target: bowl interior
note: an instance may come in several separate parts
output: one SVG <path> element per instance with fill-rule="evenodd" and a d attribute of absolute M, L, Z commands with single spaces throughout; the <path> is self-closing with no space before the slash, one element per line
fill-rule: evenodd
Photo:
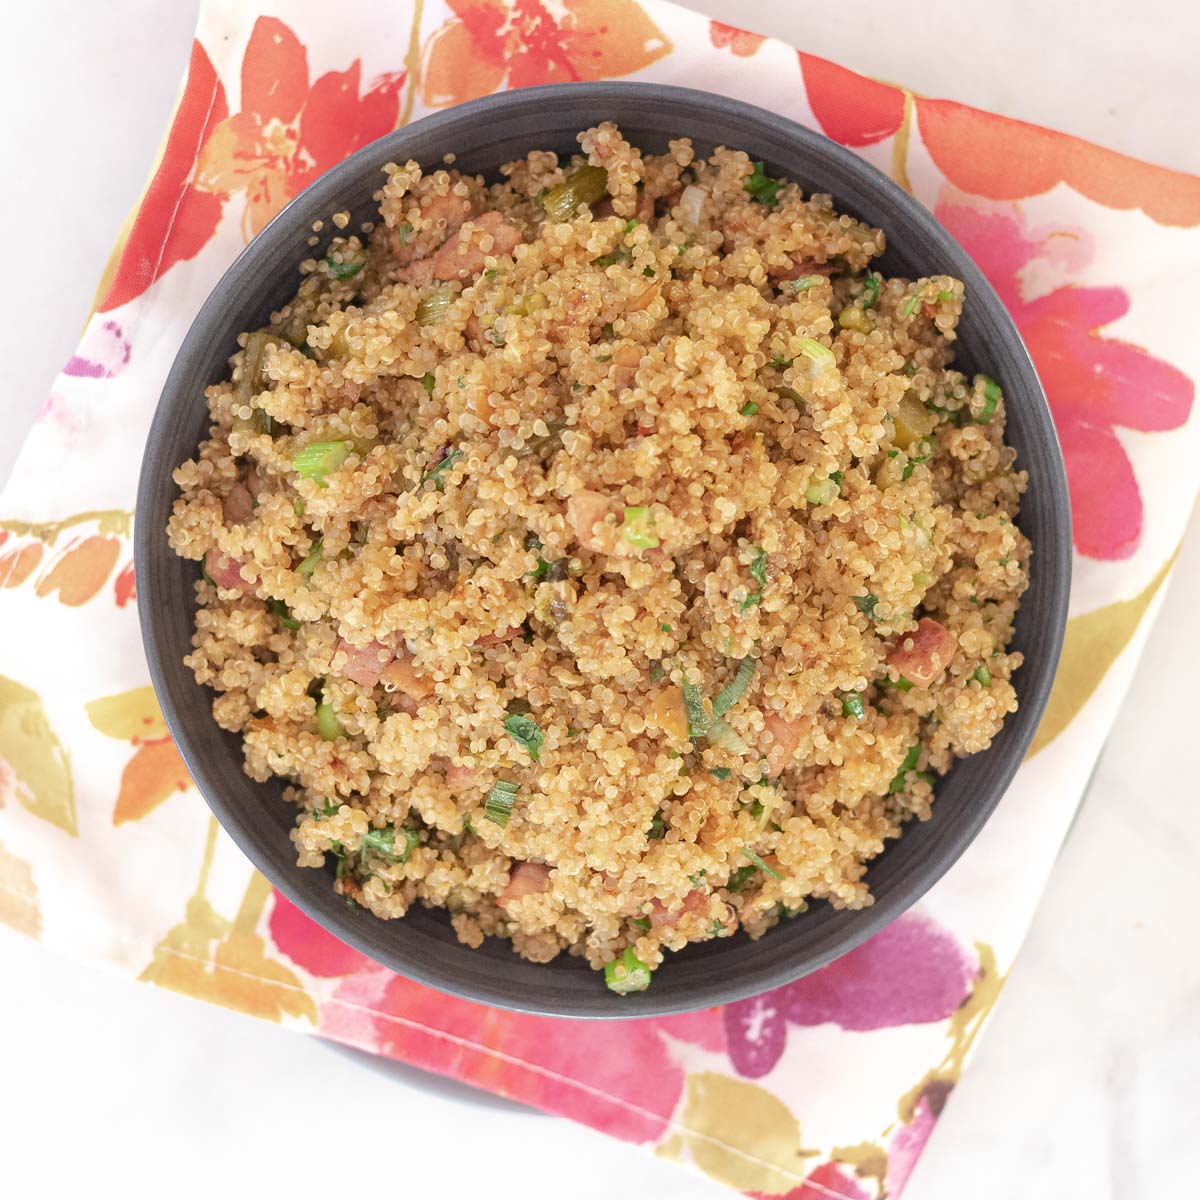
<path fill-rule="evenodd" d="M 569 1016 L 630 1017 L 693 1009 L 760 992 L 816 969 L 845 952 L 907 908 L 940 877 L 982 827 L 1026 751 L 1045 702 L 1061 643 L 1070 567 L 1069 512 L 1061 459 L 1045 401 L 1031 363 L 1006 311 L 969 258 L 922 207 L 878 172 L 832 142 L 768 112 L 706 93 L 649 85 L 603 83 L 530 89 L 488 98 L 418 122 L 363 149 L 306 190 L 244 251 L 220 282 L 190 330 L 166 384 L 148 441 L 137 502 L 136 563 L 142 625 L 152 676 L 169 725 L 197 784 L 229 833 L 281 891 L 339 937 L 402 974 L 443 990 L 503 1007 Z M 669 955 L 648 992 L 616 998 L 580 959 L 564 955 L 549 965 L 530 964 L 493 939 L 474 952 L 458 944 L 444 912 L 416 908 L 402 921 L 384 922 L 348 906 L 332 890 L 332 871 L 298 870 L 289 836 L 294 811 L 274 784 L 258 785 L 243 775 L 240 738 L 218 729 L 210 714 L 212 694 L 198 686 L 181 660 L 190 647 L 198 566 L 172 554 L 163 531 L 177 492 L 170 475 L 194 451 L 208 429 L 202 389 L 226 376 L 237 333 L 263 324 L 291 295 L 298 281 L 297 262 L 315 252 L 307 243 L 313 221 L 348 208 L 356 225 L 375 216 L 373 197 L 385 163 L 413 158 L 431 170 L 452 150 L 458 168 L 495 178 L 500 165 L 538 147 L 571 153 L 577 132 L 605 118 L 616 121 L 632 143 L 660 153 L 670 138 L 689 135 L 704 154 L 720 143 L 743 149 L 809 191 L 832 192 L 837 208 L 886 230 L 889 245 L 882 270 L 911 277 L 944 273 L 964 279 L 968 297 L 957 349 L 957 366 L 985 371 L 1004 386 L 1009 414 L 1008 436 L 1031 480 L 1019 523 L 1034 546 L 1031 583 L 1018 616 L 1014 645 L 1026 658 L 1014 681 L 1021 703 L 988 752 L 960 761 L 940 784 L 931 821 L 913 825 L 869 867 L 874 906 L 858 912 L 837 911 L 822 902 L 753 943 L 743 934 Z"/>

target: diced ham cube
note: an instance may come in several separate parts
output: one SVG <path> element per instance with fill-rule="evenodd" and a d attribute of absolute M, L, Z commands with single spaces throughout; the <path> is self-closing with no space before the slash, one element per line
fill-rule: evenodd
<path fill-rule="evenodd" d="M 244 565 L 242 561 L 217 550 L 209 550 L 205 556 L 204 563 L 205 572 L 215 585 L 221 588 L 231 590 L 240 590 L 253 586 L 256 577 L 252 570 L 248 581 L 243 575 Z"/>
<path fill-rule="evenodd" d="M 424 286 L 431 280 L 449 281 L 458 280 L 464 281 L 478 275 L 483 269 L 487 258 L 509 254 L 523 240 L 521 231 L 506 221 L 500 212 L 490 211 L 463 227 L 441 245 L 438 250 L 427 259 L 421 259 L 400 271 L 398 276 L 402 281 Z M 480 243 L 490 237 L 489 249 L 485 250 Z"/>
<path fill-rule="evenodd" d="M 648 915 L 652 926 L 657 929 L 669 929 L 674 927 L 686 916 L 706 909 L 708 905 L 707 897 L 702 891 L 692 890 L 684 899 L 682 907 L 673 911 L 656 898 L 653 902 L 651 910 Z"/>
<path fill-rule="evenodd" d="M 611 499 L 603 493 L 589 490 L 582 490 L 571 497 L 567 503 L 567 518 L 575 533 L 576 540 L 583 548 L 595 551 L 603 551 L 604 545 L 596 538 L 596 527 L 605 519 L 612 507 Z"/>
<path fill-rule="evenodd" d="M 950 665 L 957 648 L 957 638 L 938 621 L 924 616 L 918 623 L 916 630 L 901 637 L 888 654 L 888 662 L 907 680 L 919 687 L 928 687 Z"/>
<path fill-rule="evenodd" d="M 234 484 L 222 502 L 223 517 L 226 524 L 232 525 L 241 524 L 250 518 L 254 507 L 254 499 L 248 487 L 240 481 Z"/>
<path fill-rule="evenodd" d="M 415 670 L 411 657 L 404 651 L 400 651 L 391 662 L 386 665 L 381 674 L 381 679 L 389 691 L 397 690 L 418 701 L 426 699 L 434 694 L 435 688 L 433 682 L 421 675 Z"/>
<path fill-rule="evenodd" d="M 451 764 L 447 767 L 446 776 L 446 781 L 449 788 L 456 793 L 460 793 L 474 789 L 480 786 L 483 778 L 475 768 L 465 765 Z"/>
<path fill-rule="evenodd" d="M 393 648 L 380 641 L 374 641 L 364 646 L 355 646 L 340 638 L 335 649 L 335 655 L 342 651 L 346 656 L 346 662 L 340 669 L 340 675 L 362 686 L 371 687 L 378 683 L 385 670 L 395 657 Z"/>
<path fill-rule="evenodd" d="M 403 266 L 429 253 L 457 231 L 473 212 L 472 202 L 467 198 L 451 192 L 444 194 L 427 194 L 416 200 L 422 219 L 431 226 L 414 235 L 408 232 L 402 240 L 399 230 L 392 230 L 390 236 L 392 249 L 399 263 Z"/>
<path fill-rule="evenodd" d="M 513 867 L 508 883 L 499 895 L 499 903 L 503 904 L 527 895 L 543 893 L 549 889 L 550 867 L 545 864 L 530 862 L 518 862 Z"/>
<path fill-rule="evenodd" d="M 804 716 L 793 720 L 774 713 L 767 713 L 764 718 L 765 731 L 771 735 L 771 741 L 766 750 L 769 776 L 776 776 L 789 764 L 801 740 L 811 729 L 812 721 L 810 717 Z"/>

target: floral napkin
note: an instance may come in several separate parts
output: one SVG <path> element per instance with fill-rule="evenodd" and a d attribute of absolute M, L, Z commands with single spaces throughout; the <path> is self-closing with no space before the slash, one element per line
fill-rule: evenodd
<path fill-rule="evenodd" d="M 751 1195 L 862 1200 L 898 1195 L 1000 990 L 1127 682 L 1194 498 L 1200 433 L 1192 402 L 1200 361 L 1192 298 L 1200 266 L 1200 179 L 1140 163 L 1073 138 L 893 86 L 657 0 L 347 0 L 333 9 L 310 0 L 278 0 L 269 15 L 236 0 L 210 0 L 204 5 L 181 99 L 148 188 L 112 259 L 80 347 L 55 383 L 0 502 L 0 725 L 0 920 L 62 951 L 166 987 L 445 1073 L 651 1147 Z M 1065 653 L 1051 702 L 1030 756 L 982 837 L 918 908 L 818 974 L 749 1001 L 671 1019 L 579 1024 L 497 1011 L 442 996 L 390 973 L 328 936 L 272 891 L 219 830 L 188 779 L 148 685 L 136 619 L 129 532 L 141 447 L 168 366 L 199 305 L 236 253 L 292 195 L 357 147 L 420 115 L 505 87 L 624 76 L 704 87 L 764 105 L 855 149 L 926 203 L 975 257 L 1012 311 L 1044 379 L 1063 446 L 1074 508 L 1076 564 Z"/>

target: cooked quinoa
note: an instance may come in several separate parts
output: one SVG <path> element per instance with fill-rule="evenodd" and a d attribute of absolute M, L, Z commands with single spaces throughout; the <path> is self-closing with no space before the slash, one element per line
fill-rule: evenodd
<path fill-rule="evenodd" d="M 954 278 L 888 279 L 871 268 L 886 238 L 727 148 L 700 160 L 684 138 L 662 155 L 642 154 L 606 122 L 579 135 L 582 154 L 567 162 L 543 150 L 503 167 L 499 183 L 409 163 L 387 167 L 375 226 L 353 235 L 341 213 L 327 258 L 302 262 L 299 292 L 266 329 L 244 335 L 228 381 L 209 388 L 210 436 L 180 469 L 169 540 L 179 555 L 204 562 L 189 667 L 213 691 L 217 723 L 243 735 L 248 775 L 285 780 L 300 867 L 337 863 L 335 890 L 382 918 L 402 917 L 414 903 L 447 908 L 464 944 L 499 935 L 533 962 L 582 953 L 617 992 L 643 988 L 667 951 L 744 929 L 755 938 L 817 899 L 853 909 L 870 904 L 866 867 L 911 817 L 928 817 L 936 778 L 959 757 L 984 750 L 1018 702 L 1009 680 L 1021 657 L 1007 651 L 1031 548 L 1015 523 L 1025 480 L 1004 440 L 1005 404 L 996 383 L 951 367 L 964 286 Z"/>

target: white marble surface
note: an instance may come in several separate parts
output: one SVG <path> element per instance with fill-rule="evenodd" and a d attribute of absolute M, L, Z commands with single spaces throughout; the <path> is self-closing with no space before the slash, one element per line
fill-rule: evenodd
<path fill-rule="evenodd" d="M 5 932 L 0 937 L 0 1040 L 6 1085 L 0 1089 L 0 1194 L 162 1196 L 323 1194 L 348 1180 L 419 1196 L 608 1199 L 615 1193 L 698 1200 L 727 1191 L 580 1127 L 509 1108 L 469 1090 L 196 1003 L 97 974 Z M 1200 524 L 1195 520 L 1133 688 L 994 1019 L 906 1193 L 908 1200 L 1160 1199 L 1195 1194 L 1195 1135 L 1200 1129 L 1200 978 L 1194 915 L 1200 905 L 1200 824 L 1195 817 L 1200 759 L 1191 706 L 1200 660 L 1192 610 L 1200 589 Z M 0 226 L 13 233 L 50 219 L 71 231 L 35 252 L 10 246 L 10 277 L 23 287 L 22 361 L 5 372 L 0 478 L 56 370 L 70 353 L 116 229 L 140 189 L 172 103 L 193 26 L 192 0 L 112 0 L 103 6 L 58 0 L 6 10 L 8 63 L 0 78 L 0 156 L 7 186 L 0 190 Z M 1200 10 L 1187 1 L 1001 0 L 986 6 L 946 0 L 848 10 L 807 0 L 694 0 L 691 6 L 724 20 L 779 34 L 813 51 L 890 79 L 1082 134 L 1165 164 L 1200 172 L 1200 112 L 1193 97 Z"/>

